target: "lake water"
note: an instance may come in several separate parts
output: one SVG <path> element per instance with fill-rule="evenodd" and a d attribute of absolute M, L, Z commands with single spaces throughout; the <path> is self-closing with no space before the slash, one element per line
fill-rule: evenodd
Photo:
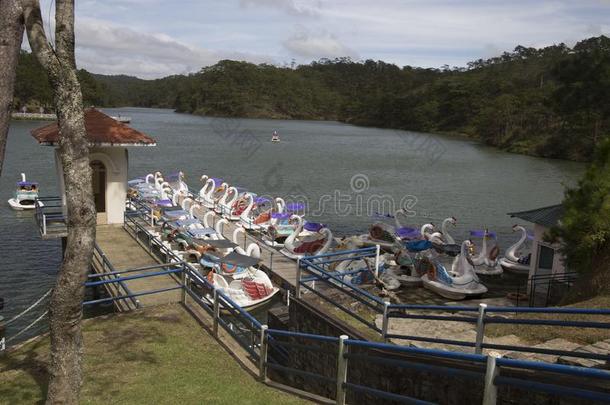
<path fill-rule="evenodd" d="M 496 232 L 501 248 L 507 247 L 515 238 L 510 229 L 516 221 L 505 213 L 555 204 L 562 201 L 564 186 L 574 184 L 584 169 L 583 164 L 510 154 L 463 139 L 402 131 L 356 127 L 334 122 L 207 118 L 174 113 L 170 110 L 124 108 L 104 110 L 113 115 L 121 114 L 132 117 L 131 125 L 155 138 L 159 146 L 130 148 L 130 178 L 158 170 L 165 173 L 183 170 L 190 187 L 200 188 L 199 177 L 204 173 L 264 195 L 288 196 L 308 202 L 309 219 L 326 223 L 336 235 L 365 233 L 376 212 L 389 213 L 406 202 L 414 216 L 405 225 L 420 225 L 427 222 L 438 224 L 447 216 L 456 216 L 458 224 L 453 233 L 458 240 L 467 237 L 469 230 L 487 227 Z M 2 315 L 9 318 L 27 306 L 52 286 L 60 261 L 60 245 L 58 241 L 41 241 L 32 214 L 11 211 L 6 202 L 11 197 L 20 173 L 26 172 L 29 179 L 41 182 L 41 195 L 58 195 L 52 148 L 38 145 L 29 132 L 46 122 L 12 121 L 5 165 L 0 184 L 0 295 L 6 302 Z M 9 327 L 9 335 L 41 314 L 36 312 Z M 270 143 L 274 129 L 281 135 L 281 143 Z"/>

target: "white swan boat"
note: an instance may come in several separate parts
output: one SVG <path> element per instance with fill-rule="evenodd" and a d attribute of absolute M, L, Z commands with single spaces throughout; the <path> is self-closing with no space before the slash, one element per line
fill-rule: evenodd
<path fill-rule="evenodd" d="M 482 238 L 482 246 L 480 251 L 477 255 L 471 256 L 471 260 L 474 266 L 476 274 L 494 276 L 504 273 L 502 267 L 499 263 L 498 257 L 499 253 L 499 248 L 496 243 L 490 250 L 488 244 L 488 239 L 495 239 L 495 234 L 486 229 L 483 231 L 471 231 L 471 236 Z"/>
<path fill-rule="evenodd" d="M 422 277 L 422 281 L 424 288 L 428 289 L 443 297 L 454 300 L 461 300 L 470 297 L 479 296 L 487 292 L 487 287 L 480 282 L 469 259 L 469 252 L 473 243 L 469 240 L 462 242 L 460 255 L 456 257 L 456 264 L 450 271 L 441 263 L 437 260 L 429 261 L 428 270 Z"/>
<path fill-rule="evenodd" d="M 39 187 L 37 182 L 33 182 L 27 181 L 25 173 L 21 173 L 21 181 L 17 182 L 14 197 L 8 200 L 10 207 L 15 210 L 30 210 L 35 208 L 35 204 L 38 194 Z M 44 205 L 40 202 L 38 202 L 40 206 Z"/>
<path fill-rule="evenodd" d="M 208 281 L 210 282 L 243 309 L 247 311 L 255 310 L 260 308 L 271 302 L 272 298 L 279 292 L 279 288 L 275 287 L 272 283 L 267 274 L 260 270 L 256 271 L 239 280 L 232 280 L 229 278 L 213 272 L 208 273 Z"/>
<path fill-rule="evenodd" d="M 314 232 L 307 236 L 302 236 L 301 233 L 303 229 L 304 222 L 303 218 L 297 215 L 294 215 L 290 218 L 299 222 L 298 223 L 295 229 L 285 241 L 284 246 L 279 252 L 292 259 L 298 259 L 307 256 L 313 256 L 324 253 L 329 249 L 333 241 L 332 233 L 328 228 L 324 227 Z"/>
<path fill-rule="evenodd" d="M 271 142 L 278 143 L 276 142 L 280 142 L 280 137 L 276 130 L 274 131 L 272 135 Z"/>
<path fill-rule="evenodd" d="M 504 256 L 498 262 L 505 271 L 518 274 L 529 275 L 530 266 L 531 252 L 528 250 L 522 252 L 522 248 L 528 237 L 526 229 L 523 226 L 515 225 L 513 227 L 513 232 L 521 231 L 521 235 L 518 241 L 507 249 Z"/>

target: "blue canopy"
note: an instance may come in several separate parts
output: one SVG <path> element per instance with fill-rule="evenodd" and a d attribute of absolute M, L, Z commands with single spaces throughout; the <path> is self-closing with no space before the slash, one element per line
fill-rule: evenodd
<path fill-rule="evenodd" d="M 170 210 L 172 211 L 167 211 L 163 213 L 163 216 L 169 218 L 179 218 L 179 217 L 188 215 L 188 212 L 187 212 L 183 210 Z"/>
<path fill-rule="evenodd" d="M 216 234 L 216 231 L 212 228 L 196 228 L 194 229 L 190 229 L 189 228 L 188 233 L 195 238 L 201 238 L 205 236 L 208 236 Z"/>
<path fill-rule="evenodd" d="M 410 251 L 417 252 L 424 251 L 429 249 L 432 247 L 432 243 L 430 241 L 424 240 L 419 240 L 415 241 L 410 241 L 405 243 L 405 247 Z"/>
<path fill-rule="evenodd" d="M 169 207 L 173 206 L 173 202 L 169 199 L 160 199 L 155 202 L 156 205 L 160 207 Z"/>
<path fill-rule="evenodd" d="M 194 218 L 188 218 L 186 219 L 177 221 L 177 225 L 181 227 L 184 227 L 196 224 L 200 222 L 198 219 Z"/>

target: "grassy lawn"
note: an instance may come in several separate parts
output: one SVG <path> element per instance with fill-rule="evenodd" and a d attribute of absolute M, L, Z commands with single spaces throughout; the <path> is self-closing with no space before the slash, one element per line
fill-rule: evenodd
<path fill-rule="evenodd" d="M 259 383 L 249 374 L 225 351 L 180 307 L 175 304 L 137 312 L 87 320 L 84 324 L 85 360 L 85 381 L 81 398 L 83 404 L 266 404 L 278 404 L 307 403 L 302 400 Z M 29 344 L 5 357 L 0 359 L 0 404 L 27 404 L 42 403 L 46 390 L 49 355 L 49 339 L 45 338 Z"/>
<path fill-rule="evenodd" d="M 610 339 L 610 330 L 606 329 L 579 328 L 571 327 L 547 326 L 514 325 L 505 324 L 489 324 L 485 330 L 485 334 L 489 336 L 500 336 L 513 334 L 531 343 L 539 343 L 556 338 L 562 338 L 576 343 L 591 344 L 603 340 Z M 528 319 L 548 319 L 559 320 L 609 322 L 610 320 L 608 316 L 600 315 L 582 315 L 560 314 L 523 314 L 518 317 Z M 572 305 L 565 307 L 592 308 L 610 308 L 610 296 L 600 296 Z"/>

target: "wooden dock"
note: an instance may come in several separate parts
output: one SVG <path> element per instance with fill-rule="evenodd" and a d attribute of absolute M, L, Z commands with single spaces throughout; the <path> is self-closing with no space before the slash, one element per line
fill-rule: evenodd
<path fill-rule="evenodd" d="M 97 230 L 96 241 L 100 249 L 116 271 L 137 269 L 154 266 L 159 264 L 149 253 L 138 244 L 122 226 L 104 225 L 98 225 Z M 140 278 L 124 281 L 123 285 L 133 294 L 179 286 L 180 275 L 160 275 L 152 277 Z M 179 289 L 161 293 L 137 296 L 138 307 L 159 305 L 179 301 L 181 294 Z M 114 297 L 126 294 L 116 283 L 103 284 L 109 295 Z M 130 300 L 115 301 L 117 309 L 121 311 L 133 309 L 134 305 Z M 93 271 L 97 273 L 106 273 L 110 272 L 108 267 L 104 268 L 98 261 L 94 260 Z M 125 274 L 122 276 L 133 276 L 147 274 L 150 270 L 134 271 Z"/>

